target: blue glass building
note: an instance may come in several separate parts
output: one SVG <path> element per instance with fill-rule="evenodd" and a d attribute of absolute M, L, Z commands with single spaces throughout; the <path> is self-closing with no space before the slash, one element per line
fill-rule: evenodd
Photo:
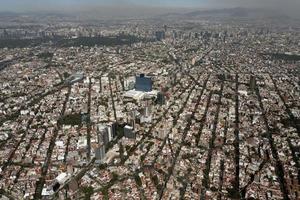
<path fill-rule="evenodd" d="M 156 31 L 155 34 L 157 40 L 160 41 L 164 39 L 165 39 L 165 32 L 163 31 Z"/>
<path fill-rule="evenodd" d="M 136 76 L 135 89 L 135 90 L 140 91 L 147 92 L 152 91 L 152 81 L 150 77 L 145 77 L 144 74 L 139 75 L 141 76 Z"/>

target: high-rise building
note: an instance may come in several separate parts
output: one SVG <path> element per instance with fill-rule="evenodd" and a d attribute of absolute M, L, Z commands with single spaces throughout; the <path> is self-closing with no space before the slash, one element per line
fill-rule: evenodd
<path fill-rule="evenodd" d="M 99 144 L 102 143 L 106 146 L 109 142 L 109 135 L 107 126 L 103 125 L 99 125 L 97 126 L 98 136 L 98 142 Z"/>
<path fill-rule="evenodd" d="M 164 105 L 165 103 L 165 97 L 160 91 L 157 96 L 157 98 L 156 103 L 160 105 Z"/>
<path fill-rule="evenodd" d="M 252 74 L 250 77 L 250 79 L 249 86 L 251 91 L 254 91 L 255 90 L 256 80 L 255 82 L 255 78 Z"/>
<path fill-rule="evenodd" d="M 140 74 L 140 76 L 136 76 L 135 90 L 140 91 L 147 92 L 152 91 L 152 79 L 149 77 L 145 77 L 144 74 Z"/>
<path fill-rule="evenodd" d="M 156 39 L 159 41 L 163 41 L 161 40 L 165 39 L 165 32 L 163 31 L 156 31 L 155 33 Z"/>
<path fill-rule="evenodd" d="M 105 156 L 105 146 L 103 145 L 100 147 L 96 148 L 95 153 L 96 161 L 95 159 L 96 164 L 101 164 L 101 163 Z"/>
<path fill-rule="evenodd" d="M 135 80 L 133 76 L 131 79 L 131 77 L 123 81 L 124 87 L 124 88 L 126 91 L 134 89 L 135 84 Z"/>
<path fill-rule="evenodd" d="M 135 126 L 136 121 L 135 123 L 136 117 L 136 110 L 131 110 L 128 114 L 127 119 L 127 123 L 134 128 Z"/>
<path fill-rule="evenodd" d="M 177 33 L 174 29 L 172 35 L 174 40 L 177 39 Z"/>
<path fill-rule="evenodd" d="M 125 138 L 134 139 L 136 138 L 136 135 L 133 129 L 133 127 L 126 125 L 124 128 L 124 136 Z"/>
<path fill-rule="evenodd" d="M 117 136 L 116 129 L 117 124 L 114 122 L 112 122 L 106 125 L 102 124 L 99 124 L 97 127 L 98 140 L 98 144 L 104 144 L 105 146 Z"/>
<path fill-rule="evenodd" d="M 111 122 L 109 125 L 111 129 L 113 137 L 113 138 L 117 137 L 118 133 L 117 135 L 117 127 L 119 125 L 115 122 Z"/>

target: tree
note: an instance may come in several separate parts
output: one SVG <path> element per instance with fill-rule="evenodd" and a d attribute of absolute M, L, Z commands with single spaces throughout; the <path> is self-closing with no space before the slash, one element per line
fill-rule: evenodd
<path fill-rule="evenodd" d="M 92 195 L 94 192 L 94 188 L 91 186 L 84 186 L 82 189 L 83 194 L 84 192 L 84 199 L 86 200 L 90 200 Z"/>

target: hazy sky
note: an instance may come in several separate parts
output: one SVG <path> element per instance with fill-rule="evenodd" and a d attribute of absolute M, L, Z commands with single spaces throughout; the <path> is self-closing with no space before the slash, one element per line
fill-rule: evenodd
<path fill-rule="evenodd" d="M 0 11 L 12 11 L 51 10 L 83 9 L 94 8 L 106 6 L 127 7 L 169 7 L 179 7 L 202 8 L 213 8 L 236 7 L 267 7 L 280 9 L 285 10 L 292 10 L 300 13 L 300 0 L 0 0 Z"/>
<path fill-rule="evenodd" d="M 0 10 L 15 10 L 35 8 L 46 8 L 50 6 L 51 8 L 57 6 L 65 6 L 69 7 L 80 6 L 99 6 L 103 5 L 107 6 L 116 5 L 126 5 L 149 6 L 155 6 L 159 7 L 163 6 L 170 7 L 187 7 L 198 6 L 200 7 L 208 2 L 210 0 L 0 0 L 1 4 Z"/>

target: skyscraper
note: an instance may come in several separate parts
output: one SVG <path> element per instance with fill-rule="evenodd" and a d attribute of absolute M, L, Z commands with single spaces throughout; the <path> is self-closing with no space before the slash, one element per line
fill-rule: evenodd
<path fill-rule="evenodd" d="M 136 138 L 136 135 L 133 129 L 133 127 L 126 125 L 124 128 L 124 136 L 125 138 L 134 139 Z"/>
<path fill-rule="evenodd" d="M 96 161 L 94 161 L 98 164 L 102 164 L 101 163 L 105 156 L 105 147 L 103 144 L 100 148 L 99 146 L 95 151 L 95 152 Z"/>
<path fill-rule="evenodd" d="M 156 39 L 159 41 L 163 41 L 161 40 L 165 39 L 165 32 L 163 31 L 156 31 L 155 33 Z"/>
<path fill-rule="evenodd" d="M 256 83 L 255 78 L 252 74 L 250 77 L 250 79 L 249 86 L 251 91 L 253 92 L 255 89 L 255 85 Z"/>
<path fill-rule="evenodd" d="M 147 92 L 152 91 L 152 81 L 150 77 L 145 77 L 144 74 L 139 75 L 141 76 L 136 76 L 135 90 L 140 91 Z"/>
<path fill-rule="evenodd" d="M 102 143 L 101 142 L 106 146 L 109 142 L 109 138 L 108 129 L 106 126 L 102 125 L 98 125 L 97 129 L 98 133 L 98 143 Z"/>

